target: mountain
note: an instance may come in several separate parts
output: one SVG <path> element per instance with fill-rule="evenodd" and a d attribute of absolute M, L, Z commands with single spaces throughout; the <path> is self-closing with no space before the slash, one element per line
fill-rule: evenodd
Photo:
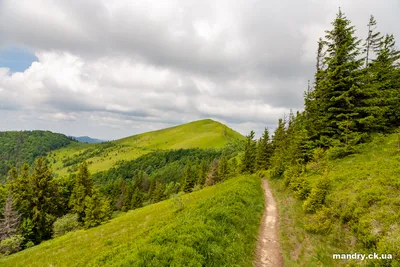
<path fill-rule="evenodd" d="M 244 140 L 242 135 L 219 122 L 209 119 L 204 119 L 169 128 L 140 134 L 117 140 L 96 144 L 74 143 L 61 149 L 55 151 L 49 156 L 49 160 L 52 164 L 53 170 L 60 175 L 75 171 L 78 164 L 85 160 L 88 162 L 90 171 L 94 173 L 112 168 L 122 161 L 131 160 L 135 159 L 142 155 L 159 150 L 198 148 L 221 148 L 231 140 Z"/>
<path fill-rule="evenodd" d="M 188 194 L 130 211 L 98 227 L 86 230 L 79 230 L 51 240 L 46 241 L 38 245 L 7 257 L 0 259 L 0 266 L 178 266 L 252 266 L 254 249 L 263 208 L 264 197 L 259 178 L 255 176 L 242 176 L 227 181 L 223 183 Z"/>
<path fill-rule="evenodd" d="M 70 138 L 65 135 L 48 131 L 8 131 L 0 132 L 0 179 L 4 181 L 10 166 L 20 165 L 24 163 L 31 164 L 34 160 L 36 158 L 40 156 L 45 156 L 48 152 L 73 144 L 77 144 Z"/>
<path fill-rule="evenodd" d="M 79 137 L 72 137 L 76 140 L 81 143 L 87 143 L 92 144 L 105 142 L 105 140 L 103 140 L 92 138 L 88 136 L 81 136 Z"/>

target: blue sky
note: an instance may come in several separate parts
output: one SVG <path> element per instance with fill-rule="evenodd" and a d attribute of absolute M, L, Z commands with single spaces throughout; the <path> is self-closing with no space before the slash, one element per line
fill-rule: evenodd
<path fill-rule="evenodd" d="M 9 47 L 5 48 L 0 48 L 0 68 L 9 68 L 11 73 L 18 72 L 22 72 L 29 68 L 34 61 L 38 61 L 38 59 L 33 52 L 27 49 L 15 47 Z"/>

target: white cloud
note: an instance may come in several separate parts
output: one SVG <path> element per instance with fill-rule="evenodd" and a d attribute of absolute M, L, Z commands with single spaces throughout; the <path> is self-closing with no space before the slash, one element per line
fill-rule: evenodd
<path fill-rule="evenodd" d="M 18 1 L 2 0 L 0 4 L 0 46 L 22 46 L 35 50 L 38 60 L 22 73 L 11 73 L 5 68 L 0 68 L 0 116 L 4 118 L 0 123 L 1 128 L 23 129 L 34 126 L 65 132 L 72 135 L 87 135 L 93 133 L 95 137 L 109 139 L 206 117 L 210 117 L 227 123 L 245 134 L 252 128 L 261 130 L 266 126 L 271 128 L 282 115 L 290 109 L 301 109 L 303 102 L 302 96 L 308 80 L 313 78 L 316 41 L 330 25 L 339 5 L 360 30 L 358 34 L 363 35 L 370 12 L 376 13 L 379 29 L 400 35 L 400 30 L 396 23 L 398 2 L 394 0 L 385 0 L 376 7 L 375 1 L 322 1 L 308 0 L 301 3 L 289 0 L 277 1 L 122 1 L 89 0 L 85 1 Z"/>

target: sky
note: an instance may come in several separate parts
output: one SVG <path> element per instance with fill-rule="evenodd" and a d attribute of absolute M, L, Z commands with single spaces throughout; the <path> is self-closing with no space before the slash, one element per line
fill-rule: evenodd
<path fill-rule="evenodd" d="M 206 118 L 217 120 L 246 135 L 253 129 L 259 135 L 266 126 L 271 132 L 275 129 L 278 119 L 289 112 L 303 109 L 303 94 L 307 87 L 307 80 L 313 80 L 317 42 L 331 26 L 339 7 L 357 28 L 356 36 L 365 39 L 369 17 L 372 13 L 376 18 L 379 32 L 395 34 L 395 38 L 400 44 L 400 1 L 396 0 L 329 0 L 260 0 L 226 1 L 204 0 L 200 1 L 180 0 L 157 1 L 145 0 L 85 0 L 19 0 L 0 0 L 0 130 L 49 130 L 75 136 L 86 135 L 101 139 L 110 140 Z"/>

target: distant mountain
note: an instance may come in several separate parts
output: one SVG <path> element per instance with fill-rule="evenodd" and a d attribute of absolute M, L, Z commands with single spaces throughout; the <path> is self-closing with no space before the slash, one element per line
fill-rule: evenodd
<path fill-rule="evenodd" d="M 210 119 L 204 119 L 168 128 L 136 135 L 100 144 L 90 144 L 76 143 L 56 151 L 53 158 L 49 159 L 53 164 L 54 171 L 60 175 L 67 175 L 69 169 L 73 170 L 77 168 L 78 164 L 85 160 L 90 163 L 89 168 L 93 174 L 98 172 L 107 170 L 115 166 L 117 162 L 131 160 L 135 159 L 142 155 L 159 150 L 167 150 L 197 148 L 214 148 L 216 149 L 224 147 L 229 141 L 246 139 L 245 137 L 221 123 Z"/>
<path fill-rule="evenodd" d="M 92 138 L 88 136 L 82 136 L 78 137 L 72 137 L 75 139 L 79 142 L 83 143 L 87 143 L 92 144 L 105 142 L 105 140 L 103 140 Z"/>

